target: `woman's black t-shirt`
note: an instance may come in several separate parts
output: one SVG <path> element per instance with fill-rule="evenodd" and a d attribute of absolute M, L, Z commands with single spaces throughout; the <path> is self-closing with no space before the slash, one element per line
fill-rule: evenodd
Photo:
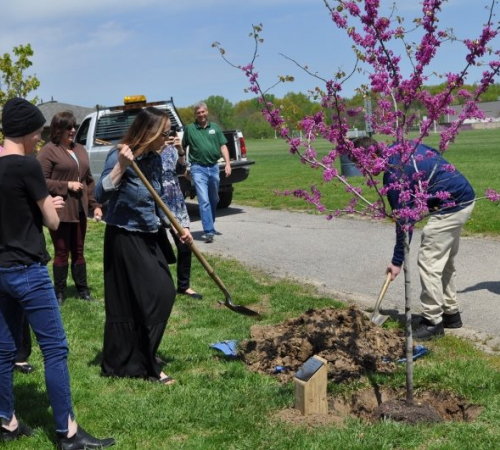
<path fill-rule="evenodd" d="M 45 198 L 49 195 L 44 177 L 39 162 L 33 157 L 18 155 L 7 155 L 0 158 L 0 267 L 6 268 L 21 265 L 30 265 L 34 263 L 46 264 L 50 259 L 46 246 L 43 230 L 43 216 L 36 202 Z"/>

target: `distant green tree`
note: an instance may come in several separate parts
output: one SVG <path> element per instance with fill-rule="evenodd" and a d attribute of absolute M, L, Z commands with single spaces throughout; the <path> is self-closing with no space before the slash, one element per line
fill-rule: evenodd
<path fill-rule="evenodd" d="M 13 55 L 18 58 L 14 62 L 9 52 L 0 57 L 0 70 L 1 74 L 0 95 L 0 108 L 11 98 L 18 97 L 27 98 L 29 93 L 37 89 L 40 85 L 38 78 L 34 75 L 25 76 L 25 71 L 33 65 L 30 59 L 34 53 L 30 44 L 24 45 L 20 45 L 13 48 Z M 30 100 L 34 105 L 38 102 L 38 97 L 36 96 Z M 0 132 L 0 143 L 3 143 L 3 136 Z"/>
<path fill-rule="evenodd" d="M 185 126 L 195 121 L 195 117 L 192 105 L 188 107 L 185 107 L 177 108 L 177 111 L 184 125 Z"/>
<path fill-rule="evenodd" d="M 14 97 L 19 97 L 26 98 L 30 92 L 34 91 L 41 85 L 36 75 L 25 76 L 25 71 L 33 65 L 30 59 L 34 53 L 30 44 L 24 45 L 20 45 L 13 48 L 13 54 L 18 60 L 14 61 L 9 53 L 5 53 L 0 59 L 0 69 L 2 81 L 2 85 L 0 89 L 0 105 L 4 105 L 7 100 Z M 35 104 L 39 98 L 35 97 L 29 101 Z"/>
<path fill-rule="evenodd" d="M 281 102 L 283 114 L 289 124 L 294 124 L 299 129 L 298 123 L 305 116 L 311 116 L 321 110 L 321 106 L 316 102 L 311 101 L 310 97 L 303 93 L 288 92 L 283 98 Z"/>
<path fill-rule="evenodd" d="M 234 107 L 234 128 L 240 129 L 246 138 L 270 138 L 274 137 L 274 132 L 271 130 L 261 112 L 262 106 L 257 99 L 253 99 L 249 100 L 244 100 L 237 103 Z"/>
<path fill-rule="evenodd" d="M 208 107 L 210 120 L 215 122 L 224 129 L 229 129 L 234 128 L 234 124 L 233 105 L 230 101 L 221 96 L 211 96 L 204 100 Z"/>

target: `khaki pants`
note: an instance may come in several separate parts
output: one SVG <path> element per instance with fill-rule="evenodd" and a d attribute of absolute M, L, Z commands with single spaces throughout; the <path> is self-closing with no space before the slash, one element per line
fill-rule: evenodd
<path fill-rule="evenodd" d="M 443 314 L 453 314 L 459 311 L 456 295 L 455 277 L 456 275 L 454 259 L 459 249 L 459 242 L 462 229 L 469 218 L 474 208 L 474 203 L 460 211 L 447 214 L 431 216 L 422 232 L 421 241 L 418 257 L 418 265 L 422 291 L 420 299 L 423 309 L 422 316 L 434 324 L 441 323 Z"/>

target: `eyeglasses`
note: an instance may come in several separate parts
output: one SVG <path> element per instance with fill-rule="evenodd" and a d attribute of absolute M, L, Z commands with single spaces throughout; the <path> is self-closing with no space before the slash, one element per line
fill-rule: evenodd
<path fill-rule="evenodd" d="M 171 131 L 170 129 L 168 130 L 167 130 L 161 133 L 162 136 L 164 137 L 168 137 Z"/>
<path fill-rule="evenodd" d="M 70 124 L 72 125 L 68 125 L 66 128 L 66 130 L 71 131 L 74 127 L 76 130 L 76 124 Z"/>

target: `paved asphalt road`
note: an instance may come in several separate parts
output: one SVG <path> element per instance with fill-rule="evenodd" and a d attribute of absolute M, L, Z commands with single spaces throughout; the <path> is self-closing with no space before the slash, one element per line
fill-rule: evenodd
<path fill-rule="evenodd" d="M 287 277 L 316 285 L 321 291 L 341 300 L 352 301 L 364 308 L 373 306 L 385 278 L 385 269 L 390 260 L 394 243 L 394 228 L 389 224 L 345 218 L 328 221 L 324 217 L 301 213 L 269 210 L 233 205 L 227 209 L 219 212 L 216 224 L 217 231 L 221 233 L 212 244 L 205 244 L 201 239 L 202 230 L 196 203 L 189 203 L 189 209 L 192 220 L 192 231 L 196 244 L 205 255 L 215 254 L 229 257 L 278 277 Z M 459 299 L 464 327 L 454 333 L 488 344 L 486 350 L 500 351 L 500 240 L 471 238 L 463 238 L 456 262 Z M 404 292 L 403 273 L 390 286 L 382 304 L 382 309 L 404 314 Z M 417 229 L 414 235 L 411 257 L 413 311 L 418 312 L 420 308 L 419 299 L 420 288 L 416 259 L 420 233 Z M 224 281 L 231 291 L 230 281 Z"/>

